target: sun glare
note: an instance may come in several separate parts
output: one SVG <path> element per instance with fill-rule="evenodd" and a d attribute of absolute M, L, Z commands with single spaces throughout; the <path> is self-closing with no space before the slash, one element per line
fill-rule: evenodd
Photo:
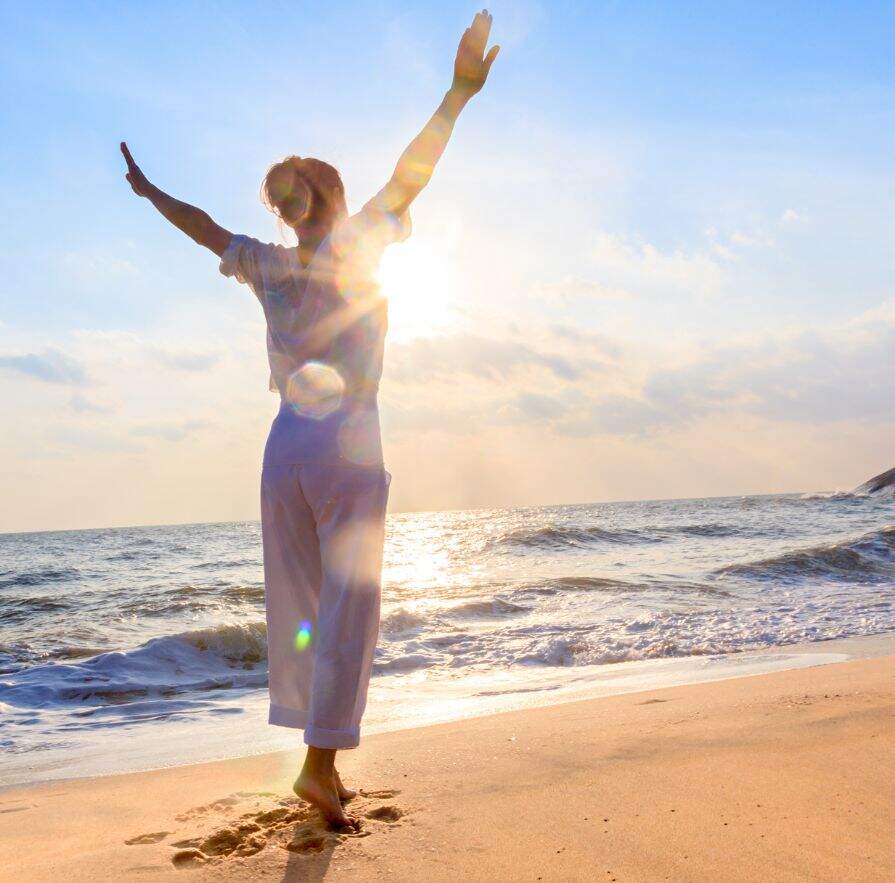
<path fill-rule="evenodd" d="M 428 247 L 425 242 L 411 240 L 407 244 L 388 250 L 383 257 L 379 272 L 379 279 L 383 294 L 389 301 L 389 327 L 391 336 L 401 338 L 424 336 L 446 331 L 452 322 L 454 278 L 449 266 L 437 249 Z"/>

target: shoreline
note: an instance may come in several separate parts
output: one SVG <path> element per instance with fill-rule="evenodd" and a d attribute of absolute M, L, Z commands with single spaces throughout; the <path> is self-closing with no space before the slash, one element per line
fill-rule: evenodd
<path fill-rule="evenodd" d="M 549 666 L 423 682 L 411 675 L 373 678 L 364 738 L 523 710 L 534 710 L 601 698 L 696 684 L 705 684 L 895 654 L 895 631 L 874 635 L 774 647 L 738 653 L 688 657 L 666 657 L 589 666 Z M 93 733 L 79 755 L 71 756 L 66 751 L 36 752 L 21 757 L 33 760 L 30 774 L 15 774 L 26 765 L 4 769 L 0 793 L 23 787 L 153 771 L 251 757 L 291 750 L 301 743 L 301 732 L 268 725 L 266 718 L 267 691 L 236 697 L 246 708 L 245 714 L 224 718 L 137 727 L 128 733 L 123 747 L 120 730 Z M 71 768 L 72 762 L 79 766 L 75 775 L 54 776 L 59 768 Z M 406 700 L 408 685 L 416 686 L 415 702 L 408 707 Z"/>
<path fill-rule="evenodd" d="M 0 867 L 14 869 L 9 879 L 115 879 L 138 872 L 166 880 L 193 866 L 197 879 L 400 879 L 600 879 L 615 880 L 796 879 L 886 880 L 895 875 L 895 859 L 885 845 L 894 820 L 895 780 L 879 773 L 892 761 L 895 656 L 884 656 L 526 709 L 367 737 L 358 750 L 342 753 L 342 775 L 367 789 L 351 807 L 365 818 L 364 836 L 346 837 L 326 832 L 288 792 L 301 753 L 296 750 L 158 770 L 8 789 L 0 797 Z"/>

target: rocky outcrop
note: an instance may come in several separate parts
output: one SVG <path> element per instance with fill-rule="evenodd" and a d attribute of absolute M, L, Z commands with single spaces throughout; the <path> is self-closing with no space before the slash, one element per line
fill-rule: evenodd
<path fill-rule="evenodd" d="M 893 468 L 870 479 L 855 489 L 855 493 L 870 493 L 872 494 L 884 492 L 895 493 L 895 468 Z"/>

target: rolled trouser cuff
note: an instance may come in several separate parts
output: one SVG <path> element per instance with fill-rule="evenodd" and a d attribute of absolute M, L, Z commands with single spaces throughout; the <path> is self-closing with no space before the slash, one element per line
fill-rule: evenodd
<path fill-rule="evenodd" d="M 305 730 L 304 740 L 307 745 L 328 749 L 337 749 L 356 748 L 359 743 L 360 731 L 359 727 L 346 730 L 331 730 L 318 727 L 308 724 L 309 713 L 304 710 L 294 709 L 271 703 L 269 711 L 269 723 L 273 725 Z"/>
<path fill-rule="evenodd" d="M 304 740 L 307 745 L 327 749 L 345 749 L 354 748 L 359 745 L 360 732 L 359 727 L 347 730 L 330 730 L 310 725 L 304 728 Z"/>
<path fill-rule="evenodd" d="M 269 724 L 279 726 L 300 729 L 306 729 L 308 720 L 308 712 L 304 710 L 294 709 L 272 703 L 271 702 L 269 710 Z"/>

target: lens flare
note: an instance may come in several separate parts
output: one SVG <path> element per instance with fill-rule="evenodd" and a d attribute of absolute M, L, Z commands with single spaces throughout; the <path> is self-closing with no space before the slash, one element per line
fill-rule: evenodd
<path fill-rule="evenodd" d="M 288 379 L 286 393 L 286 397 L 292 408 L 301 415 L 320 420 L 330 415 L 340 407 L 345 390 L 345 382 L 336 369 L 321 362 L 309 361 L 293 372 Z"/>
<path fill-rule="evenodd" d="M 360 411 L 349 415 L 339 429 L 338 436 L 339 450 L 343 457 L 353 463 L 360 466 L 369 466 L 374 465 L 382 460 L 382 452 L 377 413 L 369 411 Z"/>
<path fill-rule="evenodd" d="M 312 627 L 311 623 L 307 621 L 303 621 L 300 625 L 295 635 L 294 645 L 297 652 L 302 652 L 310 646 L 312 638 Z"/>

